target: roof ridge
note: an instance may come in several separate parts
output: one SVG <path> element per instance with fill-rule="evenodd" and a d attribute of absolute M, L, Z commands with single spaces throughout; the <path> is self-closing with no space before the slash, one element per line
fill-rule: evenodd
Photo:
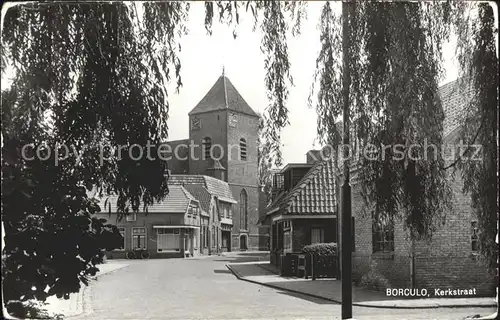
<path fill-rule="evenodd" d="M 229 107 L 228 105 L 227 90 L 226 78 L 224 74 L 224 72 L 222 76 L 223 78 L 223 88 L 224 92 L 225 106 L 227 110 Z"/>

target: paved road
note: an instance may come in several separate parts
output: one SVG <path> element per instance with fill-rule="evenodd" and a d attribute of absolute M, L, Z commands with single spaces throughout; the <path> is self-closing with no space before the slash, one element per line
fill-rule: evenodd
<path fill-rule="evenodd" d="M 285 292 L 238 280 L 224 267 L 227 262 L 255 260 L 255 256 L 238 255 L 230 257 L 217 256 L 198 260 L 190 259 L 169 259 L 141 261 L 128 261 L 129 266 L 109 274 L 104 275 L 91 285 L 89 292 L 91 299 L 91 314 L 84 314 L 83 319 L 340 319 L 341 311 L 340 305 Z M 493 312 L 492 308 L 480 309 L 446 309 L 410 310 L 359 308 L 354 307 L 353 312 L 356 319 L 460 319 L 477 314 L 485 315 Z"/>

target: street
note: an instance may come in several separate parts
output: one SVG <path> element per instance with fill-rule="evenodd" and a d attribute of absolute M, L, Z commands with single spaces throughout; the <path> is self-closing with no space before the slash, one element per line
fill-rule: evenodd
<path fill-rule="evenodd" d="M 243 253 L 226 256 L 215 256 L 199 259 L 160 259 L 119 261 L 129 263 L 129 266 L 100 277 L 87 288 L 91 301 L 84 314 L 74 318 L 85 319 L 340 319 L 341 313 L 340 305 L 333 303 L 273 289 L 239 280 L 225 267 L 227 263 L 255 260 L 255 256 L 249 257 Z M 425 309 L 388 309 L 353 307 L 353 314 L 355 319 L 461 319 L 478 314 L 484 316 L 493 312 L 493 308 Z"/>

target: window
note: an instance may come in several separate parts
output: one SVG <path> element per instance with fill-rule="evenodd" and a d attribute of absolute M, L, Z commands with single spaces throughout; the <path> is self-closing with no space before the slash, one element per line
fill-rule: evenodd
<path fill-rule="evenodd" d="M 223 204 L 223 217 L 225 218 L 229 218 L 229 208 L 227 204 Z"/>
<path fill-rule="evenodd" d="M 479 247 L 478 228 L 477 221 L 472 221 L 471 224 L 471 247 L 473 252 L 477 252 L 479 251 Z"/>
<path fill-rule="evenodd" d="M 129 222 L 133 222 L 137 220 L 137 215 L 134 211 L 134 213 L 131 213 L 126 216 L 126 221 Z"/>
<path fill-rule="evenodd" d="M 379 220 L 372 223 L 372 237 L 373 253 L 378 252 L 394 252 L 394 224 L 392 219 L 386 219 L 386 221 Z"/>
<path fill-rule="evenodd" d="M 146 241 L 146 228 L 142 227 L 136 227 L 132 228 L 132 249 L 135 249 L 140 248 L 145 249 L 147 248 Z"/>
<path fill-rule="evenodd" d="M 322 243 L 324 243 L 324 229 L 322 228 L 312 228 L 311 231 L 311 244 Z"/>
<path fill-rule="evenodd" d="M 122 246 L 120 248 L 114 249 L 117 250 L 125 250 L 125 227 L 118 227 L 118 229 L 120 233 L 123 238 Z"/>
<path fill-rule="evenodd" d="M 160 252 L 176 251 L 180 251 L 180 229 L 159 228 L 157 231 L 157 251 Z"/>
<path fill-rule="evenodd" d="M 292 247 L 291 244 L 292 240 L 291 235 L 289 231 L 288 231 L 284 233 L 284 253 L 287 253 L 292 251 Z"/>
<path fill-rule="evenodd" d="M 284 175 L 282 174 L 274 174 L 273 177 L 273 188 L 277 190 L 283 190 L 284 188 Z"/>
<path fill-rule="evenodd" d="M 204 226 L 203 229 L 204 227 L 204 248 L 208 248 L 209 235 L 208 234 L 208 227 Z"/>
<path fill-rule="evenodd" d="M 207 137 L 206 137 L 202 140 L 203 156 L 203 160 L 209 159 L 212 157 L 210 156 L 212 144 L 211 138 Z"/>
<path fill-rule="evenodd" d="M 214 225 L 212 228 L 212 240 L 211 247 L 214 248 L 215 248 L 216 238 L 216 229 Z"/>
<path fill-rule="evenodd" d="M 244 188 L 240 194 L 240 229 L 247 230 L 248 230 L 248 216 L 247 199 L 248 197 L 246 192 Z"/>
<path fill-rule="evenodd" d="M 189 206 L 188 211 L 188 215 L 191 215 L 196 216 L 198 213 L 198 207 L 194 206 Z"/>
<path fill-rule="evenodd" d="M 241 138 L 240 141 L 240 160 L 245 161 L 247 160 L 247 144 L 245 139 L 243 138 Z"/>

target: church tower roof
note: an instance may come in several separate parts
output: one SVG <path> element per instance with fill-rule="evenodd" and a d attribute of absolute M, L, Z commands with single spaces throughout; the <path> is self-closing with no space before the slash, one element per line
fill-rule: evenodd
<path fill-rule="evenodd" d="M 189 116 L 206 112 L 226 109 L 253 116 L 258 117 L 254 110 L 250 107 L 228 78 L 223 73 L 208 92 L 194 108 L 189 112 Z"/>

